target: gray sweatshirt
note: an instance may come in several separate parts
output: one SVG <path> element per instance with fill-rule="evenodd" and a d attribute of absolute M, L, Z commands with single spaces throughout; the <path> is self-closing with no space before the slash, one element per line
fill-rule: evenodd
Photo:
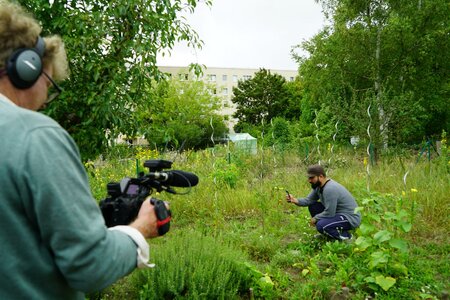
<path fill-rule="evenodd" d="M 318 201 L 320 199 L 325 208 L 323 212 L 316 215 L 314 218 L 319 219 L 324 218 L 333 217 L 337 214 L 341 214 L 347 218 L 353 228 L 355 228 L 359 226 L 361 222 L 361 213 L 355 213 L 355 208 L 358 206 L 354 198 L 346 188 L 337 182 L 330 179 L 324 186 L 313 189 L 307 197 L 298 199 L 298 206 L 308 206 L 313 203 Z"/>

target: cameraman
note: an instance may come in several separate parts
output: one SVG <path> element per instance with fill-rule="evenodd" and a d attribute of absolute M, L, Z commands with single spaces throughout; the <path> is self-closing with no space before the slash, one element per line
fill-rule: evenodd
<path fill-rule="evenodd" d="M 308 180 L 311 186 L 312 190 L 306 198 L 295 198 L 289 194 L 286 197 L 287 201 L 295 204 L 299 206 L 308 206 L 311 217 L 310 222 L 311 226 L 315 226 L 319 233 L 318 237 L 327 237 L 334 240 L 350 240 L 352 236 L 349 230 L 357 228 L 360 224 L 361 220 L 361 216 L 359 212 L 355 214 L 355 208 L 358 206 L 354 198 L 346 188 L 332 179 L 328 179 L 322 166 L 318 165 L 313 165 L 307 168 Z"/>
<path fill-rule="evenodd" d="M 48 97 L 48 90 L 61 91 L 54 81 L 68 78 L 68 70 L 66 54 L 61 38 L 57 36 L 40 38 L 41 28 L 38 22 L 20 7 L 5 0 L 0 0 L 0 183 L 0 244 L 2 248 L 0 258 L 0 299 L 84 299 L 84 293 L 101 290 L 138 267 L 149 267 L 149 247 L 145 239 L 157 236 L 157 219 L 150 201 L 144 202 L 136 220 L 128 226 L 118 226 L 107 230 L 99 208 L 91 194 L 87 176 L 76 145 L 68 133 L 53 120 L 37 111 L 55 96 Z"/>

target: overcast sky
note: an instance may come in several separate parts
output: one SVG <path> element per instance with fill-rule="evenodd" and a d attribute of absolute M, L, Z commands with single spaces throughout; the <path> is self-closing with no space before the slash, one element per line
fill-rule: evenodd
<path fill-rule="evenodd" d="M 213 4 L 210 8 L 202 3 L 197 7 L 195 13 L 187 16 L 188 22 L 204 42 L 204 47 L 200 50 L 195 51 L 182 44 L 177 44 L 169 56 L 158 56 L 158 66 L 186 66 L 191 63 L 204 64 L 208 67 L 249 68 L 260 68 L 290 70 L 296 70 L 297 66 L 291 57 L 290 53 L 292 46 L 299 44 L 303 41 L 309 39 L 318 32 L 324 26 L 324 18 L 322 14 L 320 5 L 313 0 L 213 0 Z"/>

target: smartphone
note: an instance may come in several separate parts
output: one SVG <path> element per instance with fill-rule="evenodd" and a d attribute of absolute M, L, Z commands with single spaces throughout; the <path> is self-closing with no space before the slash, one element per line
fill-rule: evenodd
<path fill-rule="evenodd" d="M 285 190 L 286 194 L 289 195 L 290 195 L 289 191 L 287 190 Z"/>

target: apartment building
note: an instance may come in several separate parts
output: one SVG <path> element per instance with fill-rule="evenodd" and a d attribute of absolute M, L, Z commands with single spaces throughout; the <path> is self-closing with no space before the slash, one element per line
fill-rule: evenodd
<path fill-rule="evenodd" d="M 158 66 L 159 70 L 168 74 L 173 78 L 178 78 L 181 80 L 202 80 L 215 86 L 214 93 L 221 98 L 221 109 L 220 113 L 225 116 L 228 116 L 228 127 L 232 133 L 233 131 L 233 127 L 237 121 L 232 116 L 235 111 L 235 106 L 231 101 L 233 94 L 233 87 L 236 87 L 239 80 L 244 80 L 251 79 L 259 69 L 229 68 L 208 67 L 203 70 L 203 75 L 199 78 L 189 71 L 189 67 L 171 66 Z M 288 81 L 293 81 L 298 73 L 296 70 L 269 70 L 273 74 L 278 74 L 284 77 Z"/>

